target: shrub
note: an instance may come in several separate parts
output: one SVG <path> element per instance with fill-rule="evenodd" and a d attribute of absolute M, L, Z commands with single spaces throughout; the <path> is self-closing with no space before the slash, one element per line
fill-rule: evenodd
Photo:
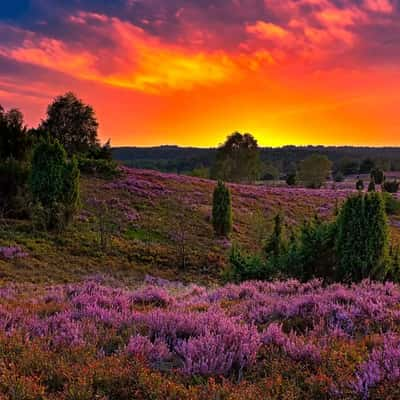
<path fill-rule="evenodd" d="M 364 189 L 364 183 L 362 179 L 358 179 L 356 183 L 356 189 L 359 191 L 363 191 Z"/>
<path fill-rule="evenodd" d="M 376 190 L 374 177 L 372 175 L 371 178 L 368 188 L 368 192 L 375 192 Z"/>
<path fill-rule="evenodd" d="M 270 237 L 267 242 L 265 250 L 268 257 L 277 257 L 284 251 L 286 243 L 285 242 L 283 228 L 283 215 L 279 212 L 274 219 L 274 226 L 273 231 Z"/>
<path fill-rule="evenodd" d="M 272 279 L 273 275 L 273 271 L 267 269 L 267 265 L 264 260 L 260 257 L 256 255 L 251 255 L 243 253 L 236 245 L 233 245 L 229 257 L 229 262 L 230 264 L 229 269 L 227 272 L 226 278 L 235 282 L 239 282 L 247 280 L 265 280 Z"/>
<path fill-rule="evenodd" d="M 382 195 L 384 200 L 386 213 L 389 215 L 400 215 L 400 202 L 397 198 L 392 195 L 394 194 L 384 192 Z"/>
<path fill-rule="evenodd" d="M 381 185 L 384 181 L 385 177 L 384 173 L 381 169 L 377 168 L 375 168 L 371 170 L 371 178 L 373 178 L 375 183 L 376 184 Z"/>
<path fill-rule="evenodd" d="M 84 174 L 101 176 L 101 177 L 109 179 L 116 177 L 119 173 L 118 169 L 118 165 L 115 161 L 104 159 L 95 159 L 91 158 L 79 157 L 78 160 L 78 164 L 80 172 Z"/>
<path fill-rule="evenodd" d="M 30 188 L 34 204 L 39 204 L 39 208 L 44 219 L 43 223 L 48 228 L 58 228 L 69 222 L 72 216 L 77 209 L 79 204 L 79 172 L 76 160 L 68 162 L 66 156 L 66 152 L 57 141 L 53 143 L 49 142 L 41 142 L 34 150 L 32 162 L 32 169 L 30 179 Z"/>
<path fill-rule="evenodd" d="M 360 281 L 367 278 L 377 279 L 385 277 L 385 270 L 387 266 L 389 235 L 388 225 L 384 202 L 382 196 L 378 193 L 372 193 L 365 195 L 360 194 L 349 198 L 343 206 L 339 215 L 337 223 L 337 231 L 336 248 L 338 260 L 337 279 L 344 281 Z"/>
<path fill-rule="evenodd" d="M 288 174 L 286 178 L 286 182 L 288 186 L 295 186 L 297 183 L 297 175 L 294 173 L 290 173 L 292 174 Z"/>
<path fill-rule="evenodd" d="M 0 207 L 4 210 L 6 215 L 15 216 L 15 217 L 24 216 L 27 212 L 28 201 L 27 196 L 27 185 L 30 171 L 29 168 L 29 164 L 18 161 L 12 158 L 7 159 L 7 160 L 0 162 Z"/>
<path fill-rule="evenodd" d="M 389 181 L 385 181 L 383 185 L 383 189 L 385 192 L 392 193 L 397 193 L 399 189 L 400 183 L 396 178 L 395 180 Z"/>
<path fill-rule="evenodd" d="M 223 182 L 219 181 L 214 191 L 213 198 L 212 222 L 213 224 L 214 230 L 217 236 L 223 236 L 227 237 L 230 233 L 232 228 L 232 214 L 231 195 L 229 189 Z"/>
<path fill-rule="evenodd" d="M 343 182 L 344 180 L 344 175 L 341 171 L 337 171 L 333 176 L 334 181 L 337 182 Z"/>

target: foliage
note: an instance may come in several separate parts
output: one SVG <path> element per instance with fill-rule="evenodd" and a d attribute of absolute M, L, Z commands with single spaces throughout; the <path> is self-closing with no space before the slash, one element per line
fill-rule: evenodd
<path fill-rule="evenodd" d="M 296 173 L 291 173 L 287 175 L 286 180 L 286 184 L 289 186 L 295 186 L 297 183 L 297 177 Z"/>
<path fill-rule="evenodd" d="M 11 109 L 6 112 L 0 104 L 0 160 L 4 161 L 10 158 L 19 161 L 23 161 L 27 159 L 31 145 L 31 139 L 25 125 L 22 113 L 17 109 Z"/>
<path fill-rule="evenodd" d="M 56 97 L 48 107 L 46 119 L 42 123 L 40 129 L 50 134 L 51 138 L 59 141 L 65 148 L 69 156 L 76 154 L 89 152 L 92 147 L 98 147 L 98 140 L 97 135 L 98 123 L 93 108 L 85 104 L 71 92 L 67 92 L 66 94 Z"/>
<path fill-rule="evenodd" d="M 116 177 L 119 174 L 118 165 L 115 161 L 110 161 L 106 159 L 97 159 L 93 158 L 79 157 L 78 162 L 79 169 L 82 174 L 94 175 L 109 179 Z"/>
<path fill-rule="evenodd" d="M 211 177 L 220 180 L 237 182 L 248 181 L 253 181 L 258 179 L 260 175 L 260 159 L 258 146 L 257 142 L 252 135 L 247 133 L 243 134 L 236 132 L 227 138 L 226 142 L 217 150 L 216 159 L 211 171 Z"/>
<path fill-rule="evenodd" d="M 359 191 L 363 191 L 364 189 L 364 181 L 362 179 L 358 179 L 356 183 L 356 189 Z"/>
<path fill-rule="evenodd" d="M 50 229 L 59 228 L 68 223 L 77 209 L 79 204 L 79 171 L 76 159 L 72 159 L 72 161 L 67 161 L 65 150 L 58 141 L 53 143 L 49 142 L 42 142 L 35 147 L 32 160 L 32 169 L 30 179 L 30 189 L 34 204 L 38 204 L 41 211 L 41 215 L 45 217 L 43 224 Z"/>
<path fill-rule="evenodd" d="M 354 282 L 358 282 L 366 278 L 380 279 L 385 278 L 388 261 L 389 239 L 388 225 L 384 201 L 382 197 L 379 193 L 370 193 L 366 195 L 360 194 L 349 198 L 343 206 L 339 215 L 337 223 L 337 233 L 336 248 L 338 260 L 337 279 L 344 281 Z"/>
<path fill-rule="evenodd" d="M 368 186 L 368 192 L 375 192 L 376 190 L 375 181 L 373 176 L 371 176 L 371 178 L 370 182 Z"/>
<path fill-rule="evenodd" d="M 28 196 L 27 185 L 30 172 L 30 168 L 28 163 L 15 160 L 14 158 L 9 158 L 3 161 L 0 161 L 0 207 L 7 216 L 22 217 L 26 216 L 28 208 Z"/>
<path fill-rule="evenodd" d="M 152 278 L 152 283 L 142 283 L 134 289 L 127 289 L 118 282 L 108 285 L 106 277 L 97 277 L 78 283 L 40 287 L 29 285 L 10 285 L 1 288 L 0 323 L 0 397 L 7 399 L 119 399 L 207 400 L 211 399 L 252 400 L 267 398 L 273 400 L 325 399 L 337 398 L 350 399 L 367 398 L 372 400 L 398 398 L 400 377 L 398 305 L 400 301 L 400 286 L 390 283 L 373 283 L 366 281 L 351 286 L 338 284 L 326 285 L 317 280 L 301 283 L 295 280 L 267 282 L 256 281 L 210 288 Z"/>
<path fill-rule="evenodd" d="M 340 171 L 337 171 L 333 174 L 333 178 L 335 182 L 343 182 L 345 178 L 344 174 Z"/>
<path fill-rule="evenodd" d="M 390 215 L 400 215 L 400 200 L 396 198 L 393 194 L 387 192 L 383 192 L 382 195 L 385 205 L 385 209 L 387 214 Z"/>
<path fill-rule="evenodd" d="M 226 237 L 230 234 L 232 227 L 232 207 L 231 194 L 229 188 L 222 182 L 220 180 L 214 190 L 213 197 L 212 221 L 214 229 L 216 235 Z"/>
<path fill-rule="evenodd" d="M 380 185 L 384 183 L 385 177 L 384 172 L 379 168 L 373 168 L 375 169 L 371 170 L 371 179 L 373 176 L 374 180 L 375 184 L 376 184 Z"/>
<path fill-rule="evenodd" d="M 383 184 L 383 189 L 385 192 L 392 193 L 397 193 L 399 190 L 400 182 L 395 179 L 390 181 L 389 180 L 385 180 L 385 181 Z"/>
<path fill-rule="evenodd" d="M 330 173 L 332 165 L 332 162 L 325 156 L 314 154 L 301 162 L 299 170 L 299 180 L 303 182 L 308 188 L 319 188 L 323 185 Z"/>
<path fill-rule="evenodd" d="M 363 160 L 362 161 L 360 165 L 360 174 L 370 174 L 373 169 L 375 168 L 375 163 L 372 159 L 368 158 L 367 158 Z"/>
<path fill-rule="evenodd" d="M 277 257 L 286 249 L 286 243 L 284 234 L 283 229 L 284 228 L 283 223 L 283 216 L 281 212 L 278 212 L 274 218 L 274 224 L 273 231 L 266 244 L 265 251 L 267 256 L 272 258 Z"/>

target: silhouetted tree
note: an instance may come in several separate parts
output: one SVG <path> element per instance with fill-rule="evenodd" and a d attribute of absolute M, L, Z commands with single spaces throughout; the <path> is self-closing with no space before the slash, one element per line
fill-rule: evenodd
<path fill-rule="evenodd" d="M 27 129 L 24 123 L 23 114 L 17 109 L 11 109 L 6 112 L 0 104 L 0 160 L 5 160 L 9 158 L 12 158 L 18 161 L 26 160 L 30 147 L 30 140 Z"/>
<path fill-rule="evenodd" d="M 99 145 L 97 134 L 98 124 L 93 108 L 91 106 L 84 103 L 71 92 L 69 92 L 64 95 L 55 98 L 53 102 L 48 106 L 47 113 L 47 117 L 41 124 L 40 129 L 46 131 L 53 138 L 59 141 L 65 148 L 69 156 L 79 153 L 86 153 L 93 147 L 98 147 Z"/>
<path fill-rule="evenodd" d="M 216 160 L 211 171 L 211 178 L 236 182 L 257 180 L 260 176 L 261 168 L 260 158 L 258 145 L 256 140 L 252 135 L 247 133 L 243 134 L 236 132 L 227 138 L 226 142 L 217 150 Z"/>

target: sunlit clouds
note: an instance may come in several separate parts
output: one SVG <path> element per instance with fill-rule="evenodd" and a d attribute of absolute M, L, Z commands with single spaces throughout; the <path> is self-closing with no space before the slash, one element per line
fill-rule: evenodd
<path fill-rule="evenodd" d="M 398 114 L 394 105 L 399 102 L 400 27 L 398 3 L 393 0 L 296 0 L 285 2 L 277 0 L 207 0 L 203 1 L 119 0 L 107 5 L 97 0 L 61 2 L 56 6 L 49 0 L 35 0 L 29 10 L 0 18 L 0 105 L 21 107 L 31 125 L 38 122 L 52 97 L 70 89 L 94 105 L 99 115 L 102 138 L 111 137 L 114 144 L 145 145 L 167 143 L 208 146 L 218 144 L 232 130 L 239 129 L 253 132 L 264 145 L 321 143 L 330 144 L 400 144 L 396 138 L 400 125 Z"/>

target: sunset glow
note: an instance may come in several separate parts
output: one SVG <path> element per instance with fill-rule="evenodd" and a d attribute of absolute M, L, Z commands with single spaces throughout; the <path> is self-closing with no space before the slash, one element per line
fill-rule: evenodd
<path fill-rule="evenodd" d="M 99 120 L 101 140 L 111 139 L 113 145 L 148 145 L 171 144 L 199 146 L 216 146 L 234 130 L 252 132 L 262 145 L 273 146 L 300 144 L 400 145 L 400 4 L 395 0 L 210 0 L 201 1 L 165 0 L 70 1 L 28 0 L 15 2 L 0 9 L 0 103 L 4 108 L 17 107 L 22 110 L 29 126 L 35 126 L 44 116 L 47 105 L 55 96 L 71 90 L 95 108 Z"/>

